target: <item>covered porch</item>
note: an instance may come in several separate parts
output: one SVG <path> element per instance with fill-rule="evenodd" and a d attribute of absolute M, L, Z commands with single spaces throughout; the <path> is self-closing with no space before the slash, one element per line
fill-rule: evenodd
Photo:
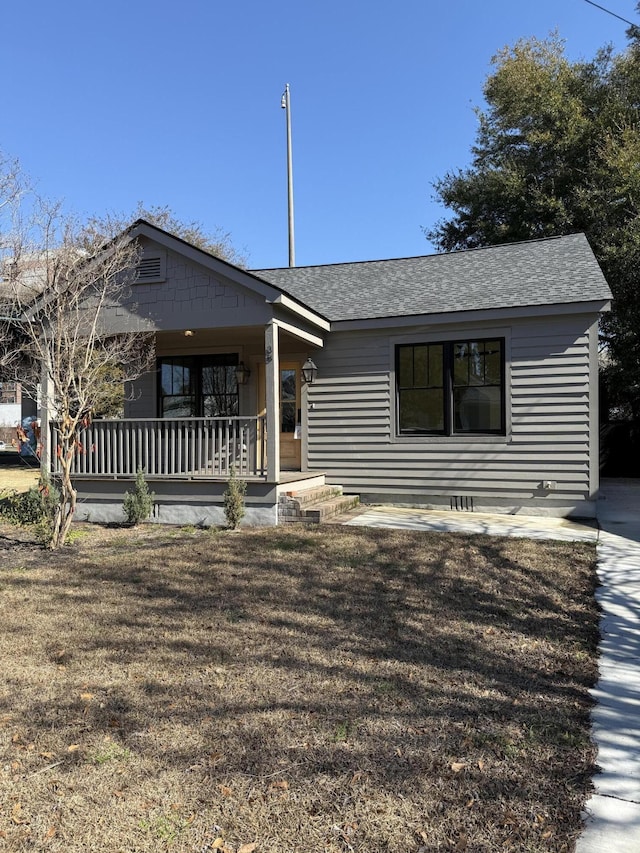
<path fill-rule="evenodd" d="M 157 497 L 157 520 L 182 521 L 187 514 L 199 521 L 222 512 L 222 494 L 232 472 L 247 482 L 247 517 L 252 505 L 274 518 L 280 489 L 297 480 L 323 476 L 309 471 L 308 444 L 309 383 L 303 380 L 303 366 L 322 348 L 331 324 L 324 317 L 257 276 L 225 262 L 141 220 L 130 232 L 141 248 L 139 275 L 123 301 L 105 307 L 100 319 L 111 334 L 154 334 L 156 366 L 125 389 L 124 418 L 116 420 L 96 419 L 82 431 L 72 462 L 72 475 L 79 494 L 79 514 L 98 520 L 116 520 L 121 515 L 123 496 L 139 469 L 143 469 Z M 45 406 L 42 419 L 43 467 L 54 479 L 59 472 L 57 429 Z M 43 386 L 43 399 L 54 398 Z"/>
<path fill-rule="evenodd" d="M 154 522 L 209 525 L 224 524 L 223 497 L 232 472 L 246 482 L 246 524 L 278 524 L 278 502 L 286 493 L 324 486 L 324 473 L 308 471 L 307 434 L 310 385 L 303 370 L 310 356 L 322 343 L 322 339 L 303 330 L 293 330 L 274 320 L 263 329 L 187 330 L 190 334 L 172 332 L 156 334 L 157 367 L 128 390 L 124 419 L 95 419 L 81 430 L 72 461 L 73 480 L 78 492 L 77 520 L 122 522 L 124 493 L 131 490 L 137 471 L 142 469 L 155 496 Z M 61 472 L 57 423 L 48 420 L 43 463 L 54 480 Z M 220 416 L 203 416 L 202 411 L 224 411 Z"/>

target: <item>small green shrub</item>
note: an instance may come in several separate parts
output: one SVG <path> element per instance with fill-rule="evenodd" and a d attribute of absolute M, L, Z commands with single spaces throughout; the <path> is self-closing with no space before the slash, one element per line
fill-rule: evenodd
<path fill-rule="evenodd" d="M 13 492 L 3 497 L 0 503 L 0 515 L 10 523 L 20 525 L 36 525 L 51 526 L 60 498 L 59 491 L 45 479 L 41 479 L 38 485 L 34 485 L 25 492 Z"/>
<path fill-rule="evenodd" d="M 123 509 L 129 523 L 134 524 L 138 524 L 146 520 L 151 516 L 155 499 L 155 493 L 150 492 L 145 477 L 145 473 L 143 469 L 138 469 L 133 492 L 125 492 L 123 505 Z"/>
<path fill-rule="evenodd" d="M 245 514 L 245 503 L 244 498 L 246 491 L 246 482 L 237 478 L 234 467 L 232 467 L 227 489 L 224 493 L 223 498 L 224 511 L 228 526 L 230 529 L 234 530 L 238 528 L 242 519 Z"/>

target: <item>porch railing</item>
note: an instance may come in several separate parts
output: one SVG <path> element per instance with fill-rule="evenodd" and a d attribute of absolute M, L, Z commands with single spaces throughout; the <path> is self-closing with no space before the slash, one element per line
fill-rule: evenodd
<path fill-rule="evenodd" d="M 244 417 L 167 419 L 96 420 L 81 431 L 72 464 L 74 476 L 134 476 L 142 468 L 147 475 L 165 477 L 228 477 L 233 469 L 238 476 L 264 475 L 266 468 L 266 440 L 265 417 Z M 51 471 L 54 475 L 61 469 L 57 451 L 59 430 L 54 422 L 50 427 Z"/>

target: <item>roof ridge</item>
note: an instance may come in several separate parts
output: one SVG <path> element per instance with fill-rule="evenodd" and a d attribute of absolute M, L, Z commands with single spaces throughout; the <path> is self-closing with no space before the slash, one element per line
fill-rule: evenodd
<path fill-rule="evenodd" d="M 250 272 L 277 272 L 291 270 L 317 269 L 330 267 L 364 265 L 391 263 L 395 263 L 399 261 L 409 261 L 440 257 L 446 257 L 490 250 L 503 249 L 532 244 L 537 244 L 559 240 L 577 236 L 586 236 L 583 231 L 577 231 L 570 234 L 563 234 L 495 244 L 484 246 L 440 252 L 434 252 L 422 255 L 416 255 L 355 261 L 330 262 L 332 263 L 299 265 L 292 267 L 261 267 L 250 270 Z"/>

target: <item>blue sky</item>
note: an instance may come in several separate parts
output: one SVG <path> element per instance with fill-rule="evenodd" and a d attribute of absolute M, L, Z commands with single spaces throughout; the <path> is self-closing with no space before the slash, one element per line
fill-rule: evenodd
<path fill-rule="evenodd" d="M 18 158 L 45 196 L 64 199 L 69 209 L 84 215 L 131 211 L 139 200 L 148 205 L 169 205 L 180 218 L 229 231 L 236 248 L 246 251 L 250 268 L 288 265 L 285 111 L 279 107 L 285 83 L 290 83 L 295 195 L 296 261 L 298 265 L 418 255 L 433 251 L 422 232 L 446 213 L 433 200 L 432 180 L 467 163 L 476 128 L 473 106 L 482 104 L 482 87 L 495 51 L 521 37 L 543 37 L 556 28 L 565 40 L 570 59 L 589 58 L 606 42 L 624 50 L 626 25 L 581 0 L 486 0 L 482 2 L 326 0 L 322 2 L 243 0 L 222 3 L 217 0 L 110 0 L 100 3 L 35 0 L 3 4 L 0 78 L 3 82 L 0 149 Z M 601 4 L 636 22 L 636 0 L 610 0 Z"/>

